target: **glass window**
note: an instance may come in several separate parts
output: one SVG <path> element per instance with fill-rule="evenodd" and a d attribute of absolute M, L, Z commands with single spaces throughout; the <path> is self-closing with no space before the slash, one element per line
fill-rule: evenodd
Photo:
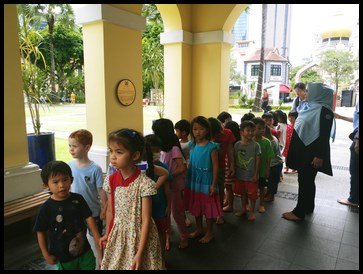
<path fill-rule="evenodd" d="M 259 70 L 260 65 L 252 65 L 251 68 L 251 76 L 258 76 Z"/>
<path fill-rule="evenodd" d="M 271 76 L 281 76 L 281 65 L 271 65 Z"/>

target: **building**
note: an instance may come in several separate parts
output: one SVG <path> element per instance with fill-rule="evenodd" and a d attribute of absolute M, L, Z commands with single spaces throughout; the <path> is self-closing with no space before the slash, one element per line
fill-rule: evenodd
<path fill-rule="evenodd" d="M 284 99 L 289 96 L 290 90 L 289 86 L 285 83 L 288 83 L 288 73 L 289 63 L 288 59 L 281 55 L 280 54 L 278 48 L 264 48 L 264 60 L 263 83 L 264 83 L 263 87 L 267 89 L 270 95 L 271 103 L 275 105 L 278 105 L 280 99 Z M 257 49 L 247 56 L 244 61 L 246 74 L 246 82 L 248 86 L 253 82 L 257 82 L 259 70 L 261 49 Z"/>
<path fill-rule="evenodd" d="M 276 92 L 280 89 L 285 90 L 289 83 L 288 77 L 290 65 L 289 60 L 291 23 L 292 5 L 286 4 L 267 4 L 265 43 L 265 60 L 266 58 L 264 77 L 264 87 L 276 87 Z M 257 82 L 258 70 L 260 57 L 262 14 L 262 4 L 251 5 L 248 11 L 244 11 L 237 20 L 232 31 L 235 42 L 231 55 L 237 62 L 237 70 L 246 76 L 246 83 L 245 88 L 247 89 L 252 82 Z M 278 98 L 285 98 L 285 94 L 276 94 L 274 103 L 278 104 Z"/>
<path fill-rule="evenodd" d="M 359 57 L 359 19 L 353 26 L 348 19 L 349 14 L 345 14 L 341 11 L 337 11 L 332 14 L 333 19 L 332 23 L 323 25 L 319 33 L 315 34 L 314 45 L 314 50 L 312 56 L 312 62 L 319 63 L 321 54 L 326 50 L 333 49 L 351 51 L 355 57 Z M 354 105 L 358 97 L 359 81 L 359 69 L 354 72 L 354 76 L 350 83 L 349 87 L 341 87 L 347 91 L 345 91 L 345 95 L 349 93 L 349 101 L 352 101 L 346 105 Z M 320 70 L 320 72 L 325 82 L 333 87 L 335 84 L 331 82 L 330 77 Z M 344 94 L 338 91 L 337 102 L 337 106 L 340 106 L 341 102 L 341 98 Z M 352 92 L 347 92 L 348 89 Z"/>

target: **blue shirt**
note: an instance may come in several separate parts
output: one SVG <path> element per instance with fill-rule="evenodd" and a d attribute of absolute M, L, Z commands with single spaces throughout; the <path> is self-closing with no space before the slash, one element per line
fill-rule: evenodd
<path fill-rule="evenodd" d="M 353 116 L 353 129 L 356 130 L 354 129 L 358 128 L 359 124 L 359 100 L 358 100 L 355 106 L 355 110 Z"/>
<path fill-rule="evenodd" d="M 98 189 L 102 189 L 103 185 L 102 170 L 100 166 L 99 166 L 93 161 L 88 165 L 84 167 L 80 168 L 76 165 L 76 161 L 74 160 L 68 163 L 71 168 L 73 177 L 74 178 L 71 187 L 71 191 L 82 195 L 86 201 L 92 212 L 92 216 L 96 217 L 100 215 L 101 207 L 101 203 L 100 198 L 98 193 Z"/>

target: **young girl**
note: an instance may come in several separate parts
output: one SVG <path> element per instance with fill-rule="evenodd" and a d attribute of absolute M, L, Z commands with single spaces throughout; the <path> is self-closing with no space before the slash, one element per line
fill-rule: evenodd
<path fill-rule="evenodd" d="M 171 211 L 179 231 L 181 240 L 178 248 L 186 248 L 188 245 L 188 235 L 185 220 L 185 209 L 183 199 L 183 192 L 185 185 L 185 173 L 187 169 L 185 159 L 182 152 L 178 138 L 174 132 L 174 126 L 172 120 L 161 118 L 153 122 L 152 129 L 156 136 L 160 138 L 162 143 L 160 157 L 160 161 L 168 166 L 168 170 L 173 179 L 170 183 L 171 197 Z M 165 249 L 169 250 L 170 249 L 170 223 L 167 236 Z"/>
<path fill-rule="evenodd" d="M 286 135 L 286 139 L 284 148 L 282 152 L 282 156 L 286 158 L 287 156 L 290 144 L 294 126 L 296 118 L 298 117 L 298 112 L 296 111 L 290 111 L 288 115 L 288 119 L 290 123 L 290 124 L 287 125 Z M 286 174 L 291 173 L 296 173 L 297 171 L 293 169 L 289 173 L 289 168 L 286 164 L 284 173 Z"/>
<path fill-rule="evenodd" d="M 228 129 L 223 128 L 221 122 L 217 119 L 211 116 L 208 120 L 211 126 L 211 140 L 219 144 L 220 148 L 218 156 L 219 165 L 218 178 L 217 182 L 219 191 L 220 199 L 220 204 L 223 206 L 231 203 L 227 199 L 228 195 L 224 195 L 225 181 L 225 175 L 230 176 L 234 176 L 234 170 L 233 147 L 233 143 L 235 142 L 235 138 L 232 132 Z M 223 224 L 224 220 L 223 215 L 216 219 L 216 224 Z M 226 173 L 226 160 L 228 163 L 228 173 Z M 226 211 L 231 212 L 228 206 Z"/>
<path fill-rule="evenodd" d="M 151 208 L 152 200 L 151 196 L 157 193 L 154 182 L 150 179 L 136 167 L 136 163 L 139 161 L 144 149 L 145 141 L 140 133 L 131 129 L 122 129 L 110 133 L 108 138 L 110 157 L 110 161 L 117 171 L 105 178 L 104 189 L 109 195 L 106 217 L 106 233 L 99 241 L 100 246 L 105 246 L 103 259 L 101 265 L 101 270 L 148 269 L 162 269 L 162 254 L 156 226 L 154 222 L 151 218 Z"/>
<path fill-rule="evenodd" d="M 285 145 L 286 139 L 287 121 L 287 114 L 280 110 L 276 110 L 275 113 L 277 114 L 278 118 L 278 122 L 277 129 L 279 132 L 279 138 L 278 138 L 280 146 L 280 150 L 282 151 Z"/>
<path fill-rule="evenodd" d="M 197 229 L 194 232 L 190 234 L 190 238 L 195 238 L 203 233 L 202 219 L 204 214 L 207 224 L 207 233 L 198 241 L 202 243 L 209 243 L 213 238 L 213 219 L 221 216 L 222 214 L 221 206 L 218 191 L 217 179 L 218 175 L 218 154 L 217 150 L 219 145 L 211 141 L 211 132 L 209 120 L 202 116 L 198 116 L 192 120 L 191 124 L 192 130 L 190 148 L 190 160 L 188 170 L 188 175 L 187 186 L 185 190 L 185 200 L 190 213 L 195 216 Z"/>
<path fill-rule="evenodd" d="M 161 141 L 154 133 L 149 135 L 145 136 L 146 148 L 146 154 L 148 165 L 147 171 L 147 175 L 151 178 L 156 182 L 155 186 L 157 190 L 157 194 L 152 197 L 152 217 L 157 227 L 160 241 L 161 247 L 165 247 L 166 243 L 167 224 L 170 223 L 170 217 L 171 201 L 170 188 L 168 180 L 171 181 L 171 177 L 168 171 L 167 172 L 168 167 L 159 160 L 160 156 L 161 146 Z M 166 249 L 162 248 L 163 259 L 165 263 L 165 250 Z M 159 171 L 161 168 L 164 172 Z"/>

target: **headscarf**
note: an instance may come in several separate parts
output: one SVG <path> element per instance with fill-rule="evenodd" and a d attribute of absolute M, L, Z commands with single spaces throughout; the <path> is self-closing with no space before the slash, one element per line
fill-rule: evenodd
<path fill-rule="evenodd" d="M 333 94 L 334 90 L 330 87 L 322 83 L 308 83 L 307 87 L 308 93 L 307 103 L 304 107 L 299 113 L 298 117 L 295 122 L 294 128 L 302 142 L 307 146 L 317 139 L 320 135 L 320 117 L 322 106 L 332 111 L 333 99 Z M 333 115 L 333 123 L 331 131 L 331 136 L 334 142 L 335 136 L 335 120 Z"/>

